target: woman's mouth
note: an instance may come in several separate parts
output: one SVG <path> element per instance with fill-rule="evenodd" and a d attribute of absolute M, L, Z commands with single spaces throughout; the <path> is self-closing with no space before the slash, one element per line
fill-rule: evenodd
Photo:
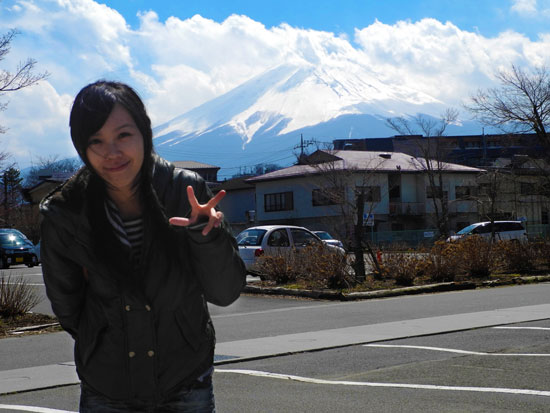
<path fill-rule="evenodd" d="M 112 173 L 114 172 L 118 172 L 123 170 L 128 166 L 130 162 L 129 161 L 112 167 L 105 167 L 104 169 L 108 172 Z"/>

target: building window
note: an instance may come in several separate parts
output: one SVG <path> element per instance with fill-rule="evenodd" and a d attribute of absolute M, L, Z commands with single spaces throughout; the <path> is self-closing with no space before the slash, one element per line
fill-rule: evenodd
<path fill-rule="evenodd" d="M 546 225 L 550 224 L 549 223 L 549 214 L 548 210 L 544 209 L 541 212 L 541 224 Z"/>
<path fill-rule="evenodd" d="M 379 186 L 366 186 L 362 187 L 357 187 L 357 192 L 363 191 L 364 195 L 365 202 L 380 202 L 381 200 L 381 191 Z"/>
<path fill-rule="evenodd" d="M 438 186 L 433 187 L 433 192 L 432 190 L 432 186 L 427 186 L 426 189 L 426 197 L 429 199 L 434 198 L 439 199 L 439 193 L 441 193 L 440 187 Z M 448 199 L 448 192 L 446 191 L 442 191 L 442 196 L 444 200 Z"/>
<path fill-rule="evenodd" d="M 536 195 L 537 193 L 536 186 L 534 183 L 530 183 L 522 182 L 521 183 L 520 189 L 521 195 Z"/>
<path fill-rule="evenodd" d="M 471 197 L 475 195 L 475 187 L 471 186 L 456 186 L 455 189 L 455 193 L 456 199 L 466 199 Z"/>
<path fill-rule="evenodd" d="M 289 192 L 276 193 L 268 194 L 264 194 L 264 208 L 265 212 L 286 211 L 293 210 L 293 194 L 290 190 Z"/>
<path fill-rule="evenodd" d="M 335 189 L 319 190 L 321 189 L 314 189 L 312 192 L 312 206 L 324 206 L 340 204 L 343 197 L 343 191 Z"/>
<path fill-rule="evenodd" d="M 399 185 L 395 185 L 389 189 L 389 195 L 390 199 L 397 199 L 401 198 L 400 186 Z"/>

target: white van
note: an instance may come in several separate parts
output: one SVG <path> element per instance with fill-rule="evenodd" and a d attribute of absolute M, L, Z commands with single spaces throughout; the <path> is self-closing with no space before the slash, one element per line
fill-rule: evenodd
<path fill-rule="evenodd" d="M 494 226 L 495 240 L 510 240 L 527 241 L 527 234 L 522 222 L 520 221 L 495 221 Z M 490 239 L 492 231 L 491 222 L 487 220 L 487 222 L 474 223 L 457 232 L 455 235 L 451 236 L 447 239 L 448 242 L 457 241 L 464 237 L 471 235 L 479 235 L 485 238 Z"/>

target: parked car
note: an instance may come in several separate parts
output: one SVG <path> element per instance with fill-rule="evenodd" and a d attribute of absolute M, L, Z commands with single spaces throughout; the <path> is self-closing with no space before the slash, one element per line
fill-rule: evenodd
<path fill-rule="evenodd" d="M 339 240 L 333 238 L 328 232 L 324 231 L 313 231 L 313 233 L 319 237 L 325 244 L 332 245 L 339 247 L 343 249 L 344 247 L 343 243 Z"/>
<path fill-rule="evenodd" d="M 322 244 L 332 251 L 345 254 L 345 251 L 340 247 L 323 243 L 319 237 L 309 230 L 303 227 L 286 225 L 267 225 L 248 228 L 236 236 L 240 255 L 244 262 L 248 271 L 254 274 L 254 265 L 260 255 L 278 252 L 297 250 L 309 245 Z"/>
<path fill-rule="evenodd" d="M 527 234 L 522 222 L 520 221 L 495 221 L 494 226 L 495 240 L 508 240 L 527 241 Z M 491 222 L 481 222 L 472 224 L 459 231 L 454 235 L 450 236 L 447 240 L 448 242 L 457 241 L 465 237 L 473 235 L 478 235 L 484 238 L 490 239 L 492 231 Z"/>
<path fill-rule="evenodd" d="M 28 240 L 27 236 L 25 234 L 18 230 L 13 228 L 0 228 L 0 234 L 4 234 L 3 233 L 7 234 L 11 234 L 13 233 L 17 234 L 26 240 Z M 29 241 L 30 243 L 30 240 Z"/>
<path fill-rule="evenodd" d="M 20 231 L 13 229 L 2 229 L 0 232 L 0 268 L 5 269 L 9 268 L 10 265 L 24 264 L 30 267 L 36 266 L 38 262 L 37 257 L 34 252 L 34 246 L 31 241 L 26 238 Z"/>

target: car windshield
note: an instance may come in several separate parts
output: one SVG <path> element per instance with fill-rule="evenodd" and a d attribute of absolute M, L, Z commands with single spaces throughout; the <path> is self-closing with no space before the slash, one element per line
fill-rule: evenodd
<path fill-rule="evenodd" d="M 264 236 L 267 231 L 263 229 L 247 229 L 249 230 L 242 231 L 236 238 L 238 245 L 243 246 L 257 246 L 261 245 L 262 240 Z"/>
<path fill-rule="evenodd" d="M 332 239 L 332 238 L 329 233 L 325 232 L 315 232 L 316 235 L 320 238 L 324 240 L 328 240 Z"/>
<path fill-rule="evenodd" d="M 458 235 L 465 235 L 470 233 L 473 229 L 477 227 L 477 225 L 473 224 L 464 228 L 456 233 Z"/>
<path fill-rule="evenodd" d="M 15 233 L 1 233 L 0 236 L 0 245 L 3 247 L 19 247 L 23 246 L 28 245 L 28 241 L 26 239 L 19 235 Z"/>

